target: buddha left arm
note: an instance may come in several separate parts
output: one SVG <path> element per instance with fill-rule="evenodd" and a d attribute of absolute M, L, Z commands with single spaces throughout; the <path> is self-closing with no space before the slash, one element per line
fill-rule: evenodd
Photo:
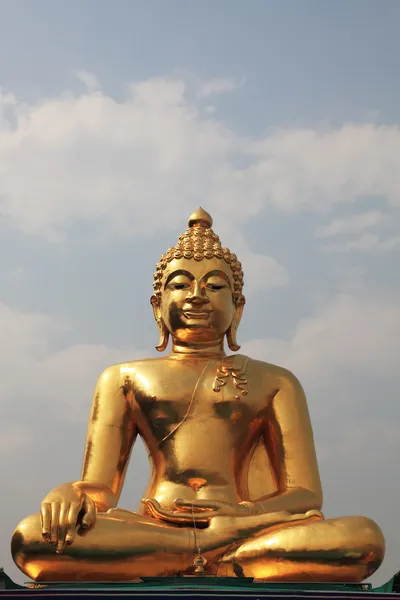
<path fill-rule="evenodd" d="M 266 448 L 271 461 L 277 484 L 277 491 L 272 495 L 253 503 L 246 503 L 255 513 L 269 513 L 283 510 L 292 513 L 303 513 L 315 509 L 320 510 L 322 505 L 322 490 L 314 443 L 313 433 L 306 398 L 301 385 L 295 376 L 287 371 L 283 371 L 279 378 L 278 390 L 268 407 L 264 437 Z"/>

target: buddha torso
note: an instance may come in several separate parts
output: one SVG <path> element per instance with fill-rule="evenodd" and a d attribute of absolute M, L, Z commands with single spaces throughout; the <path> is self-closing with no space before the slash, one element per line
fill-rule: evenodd
<path fill-rule="evenodd" d="M 279 368 L 261 362 L 239 357 L 239 363 L 246 362 L 244 390 L 236 388 L 232 376 L 228 376 L 219 391 L 214 391 L 217 370 L 221 362 L 215 359 L 186 357 L 182 359 L 166 358 L 137 361 L 114 367 L 119 373 L 121 388 L 129 401 L 138 431 L 148 450 L 151 463 L 151 478 L 145 496 L 156 498 L 163 506 L 172 507 L 175 499 L 181 497 L 189 499 L 222 499 L 228 502 L 238 502 L 255 498 L 273 492 L 275 487 L 274 476 L 264 446 L 262 436 L 265 431 L 263 425 L 268 417 L 268 405 L 279 387 Z M 264 465 L 263 473 L 257 473 L 263 482 L 263 489 L 257 489 L 257 482 L 250 474 Z M 263 452 L 262 461 L 256 459 Z"/>

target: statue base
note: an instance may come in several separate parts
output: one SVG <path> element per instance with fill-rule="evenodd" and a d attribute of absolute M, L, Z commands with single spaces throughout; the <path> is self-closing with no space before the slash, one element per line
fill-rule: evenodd
<path fill-rule="evenodd" d="M 240 600 L 292 600 L 296 598 L 303 600 L 379 600 L 400 600 L 400 571 L 383 586 L 373 588 L 371 584 L 330 583 L 264 583 L 250 578 L 197 576 L 173 577 L 143 577 L 130 582 L 92 582 L 74 582 L 56 583 L 52 582 L 16 584 L 0 568 L 0 600 L 25 597 L 54 599 L 58 598 L 78 600 L 89 598 L 100 599 L 107 597 L 121 598 L 126 597 L 139 600 L 156 597 L 161 600 L 175 598 L 187 600 L 197 597 L 202 598 L 206 597 L 211 600 L 229 599 Z"/>

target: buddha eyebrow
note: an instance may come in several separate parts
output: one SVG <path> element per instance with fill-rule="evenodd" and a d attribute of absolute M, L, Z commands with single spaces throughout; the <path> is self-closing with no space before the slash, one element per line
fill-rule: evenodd
<path fill-rule="evenodd" d="M 179 275 L 181 275 L 185 276 L 192 281 L 193 281 L 194 277 L 193 276 L 190 272 L 187 271 L 182 269 L 183 270 L 179 270 L 175 271 L 168 276 L 164 287 L 166 287 L 170 281 L 174 278 Z"/>
<path fill-rule="evenodd" d="M 229 285 L 230 285 L 230 281 L 228 276 L 222 271 L 217 270 L 213 270 L 204 275 L 202 278 L 204 280 L 208 279 L 215 276 L 220 277 L 226 280 Z"/>

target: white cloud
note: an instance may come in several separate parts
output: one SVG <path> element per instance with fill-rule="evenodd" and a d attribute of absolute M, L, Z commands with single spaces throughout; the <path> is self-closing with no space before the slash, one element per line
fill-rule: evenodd
<path fill-rule="evenodd" d="M 272 257 L 265 255 L 259 254 L 249 251 L 243 251 L 240 256 L 243 266 L 245 277 L 245 285 L 244 289 L 245 295 L 251 296 L 254 292 L 270 288 L 284 286 L 289 283 L 289 275 L 284 266 L 280 264 Z"/>
<path fill-rule="evenodd" d="M 357 239 L 353 239 L 345 242 L 328 244 L 323 247 L 323 252 L 336 252 L 343 253 L 351 251 L 370 252 L 372 251 L 377 252 L 389 252 L 400 249 L 400 236 L 392 236 L 382 240 L 377 234 L 365 234 Z"/>
<path fill-rule="evenodd" d="M 24 312 L 10 307 L 5 304 L 0 302 L 0 328 L 2 332 L 2 338 L 3 342 L 0 346 L 0 368 L 7 370 L 14 364 L 17 370 L 19 367 L 18 356 L 23 358 L 34 356 L 37 360 L 41 360 L 48 354 L 49 350 L 48 345 L 49 339 L 53 339 L 61 335 L 66 329 L 66 325 L 55 321 L 49 317 L 45 315 Z"/>
<path fill-rule="evenodd" d="M 302 377 L 306 376 L 311 381 L 321 380 L 331 382 L 341 370 L 350 370 L 355 378 L 362 373 L 373 373 L 375 378 L 384 378 L 388 376 L 398 376 L 398 356 L 400 356 L 400 313 L 399 308 L 400 300 L 397 296 L 392 298 L 369 293 L 364 290 L 365 296 L 362 291 L 357 294 L 339 294 L 328 304 L 322 307 L 316 315 L 300 320 L 289 339 L 274 339 L 256 340 L 242 345 L 243 352 L 259 356 L 265 360 L 288 366 Z"/>
<path fill-rule="evenodd" d="M 19 393 L 19 385 L 24 387 L 23 397 L 36 399 L 38 403 L 47 405 L 47 411 L 59 414 L 72 421 L 86 419 L 89 409 L 91 397 L 96 380 L 104 368 L 110 365 L 137 357 L 137 352 L 134 348 L 116 349 L 101 345 L 79 343 L 56 351 L 51 346 L 62 346 L 62 336 L 67 330 L 67 326 L 47 316 L 19 311 L 0 303 L 0 326 L 3 342 L 0 346 L 0 378 L 2 383 L 0 391 L 0 405 L 3 411 L 11 409 L 15 401 L 15 395 Z"/>
<path fill-rule="evenodd" d="M 4 92 L 3 88 L 0 85 L 0 105 L 3 107 L 10 106 L 14 106 L 18 104 L 18 103 L 17 99 L 15 95 L 10 93 Z"/>
<path fill-rule="evenodd" d="M 250 296 L 256 292 L 261 290 L 284 286 L 288 285 L 290 278 L 287 269 L 274 258 L 270 256 L 254 252 L 251 249 L 243 234 L 238 227 L 231 224 L 226 220 L 218 226 L 218 234 L 223 245 L 230 248 L 235 253 L 242 264 L 244 275 L 244 292 L 245 296 Z"/>
<path fill-rule="evenodd" d="M 329 224 L 318 227 L 316 231 L 316 237 L 321 238 L 333 237 L 338 235 L 351 234 L 357 234 L 382 222 L 384 215 L 381 211 L 376 210 L 352 215 L 345 217 L 332 219 Z"/>
<path fill-rule="evenodd" d="M 258 144 L 258 154 L 260 158 L 254 169 L 254 177 L 262 176 L 266 182 L 270 200 L 283 209 L 294 210 L 304 207 L 316 210 L 323 210 L 331 204 L 347 203 L 366 196 L 385 197 L 390 204 L 398 205 L 399 199 L 400 182 L 397 174 L 399 166 L 400 130 L 397 126 L 388 127 L 366 124 L 360 125 L 348 124 L 336 129 L 304 129 L 279 131 L 268 136 Z"/>
<path fill-rule="evenodd" d="M 390 234 L 399 230 L 398 221 L 399 214 L 394 210 L 390 218 L 389 214 L 376 210 L 366 212 L 332 219 L 328 224 L 317 227 L 316 232 L 316 237 L 322 239 L 340 237 L 340 241 L 326 244 L 321 248 L 325 252 L 333 252 L 344 253 L 352 251 L 367 252 L 389 252 L 400 249 L 400 236 Z M 367 229 L 376 231 L 378 229 L 379 233 L 363 233 Z"/>
<path fill-rule="evenodd" d="M 84 70 L 78 70 L 75 74 L 77 79 L 86 86 L 88 92 L 94 92 L 100 90 L 100 84 L 97 78 L 93 74 L 88 72 Z"/>
<path fill-rule="evenodd" d="M 211 96 L 228 92 L 234 90 L 243 85 L 244 81 L 240 83 L 231 78 L 215 78 L 207 81 L 201 85 L 198 91 L 198 98 L 207 98 Z"/>
<path fill-rule="evenodd" d="M 77 221 L 96 223 L 110 235 L 153 232 L 173 226 L 199 204 L 204 205 L 218 219 L 240 224 L 272 203 L 283 210 L 327 210 L 331 205 L 353 201 L 367 195 L 379 196 L 390 205 L 399 205 L 400 130 L 396 126 L 358 125 L 349 124 L 337 129 L 301 129 L 270 132 L 261 139 L 242 136 L 201 110 L 187 96 L 184 80 L 160 78 L 132 84 L 125 100 L 118 101 L 100 91 L 77 94 L 68 93 L 33 104 L 18 103 L 13 96 L 4 94 L 0 99 L 3 115 L 0 121 L 0 213 L 16 228 L 53 238 L 64 235 L 69 225 Z M 80 76 L 92 90 L 97 83 L 90 74 L 81 72 Z"/>

